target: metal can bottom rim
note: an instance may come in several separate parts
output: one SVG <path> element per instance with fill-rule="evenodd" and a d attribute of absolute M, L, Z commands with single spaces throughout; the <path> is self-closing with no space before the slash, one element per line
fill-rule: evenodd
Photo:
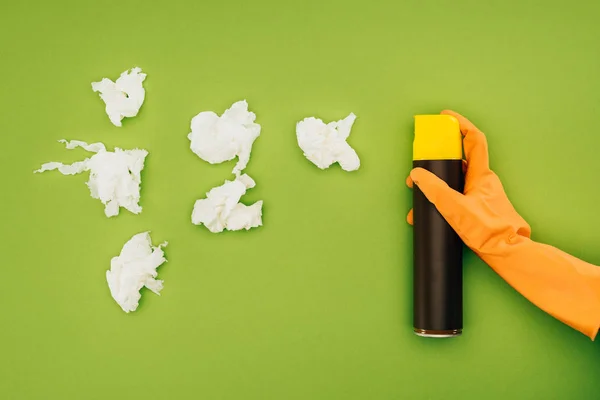
<path fill-rule="evenodd" d="M 430 330 L 414 328 L 414 332 L 417 336 L 435 338 L 448 338 L 460 336 L 462 335 L 462 329 L 446 330 Z"/>

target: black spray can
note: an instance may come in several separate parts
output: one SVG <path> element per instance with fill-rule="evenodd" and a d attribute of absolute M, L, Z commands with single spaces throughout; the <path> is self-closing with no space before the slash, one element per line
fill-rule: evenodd
<path fill-rule="evenodd" d="M 420 336 L 442 338 L 458 336 L 462 333 L 463 323 L 463 295 L 462 278 L 463 244 L 458 235 L 415 184 L 413 197 L 414 249 L 414 262 L 413 325 L 415 334 Z M 415 119 L 415 136 L 413 146 L 413 167 L 419 167 L 428 170 L 443 180 L 452 188 L 462 193 L 464 186 L 464 178 L 462 160 L 462 137 L 457 119 L 449 115 L 417 115 Z"/>

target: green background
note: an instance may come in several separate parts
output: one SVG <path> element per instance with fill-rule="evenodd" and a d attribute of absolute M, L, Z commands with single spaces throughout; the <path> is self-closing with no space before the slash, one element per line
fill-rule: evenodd
<path fill-rule="evenodd" d="M 600 3 L 592 1 L 352 1 L 96 1 L 3 1 L 0 8 L 0 133 L 2 284 L 0 297 L 0 399 L 588 399 L 600 397 L 600 346 L 532 306 L 469 252 L 465 264 L 465 329 L 462 338 L 435 341 L 416 337 L 411 328 L 411 228 L 404 222 L 412 197 L 404 182 L 411 165 L 412 115 L 451 108 L 468 116 L 488 135 L 492 162 L 515 206 L 532 225 L 535 238 L 593 263 L 600 264 L 599 161 L 600 57 Z M 258 182 L 243 201 L 264 200 L 264 226 L 250 231 L 213 234 L 190 223 L 193 202 L 229 177 L 235 161 L 211 167 L 192 153 L 187 138 L 191 118 L 202 110 L 221 112 L 239 99 L 247 99 L 262 128 L 246 172 Z M 73 162 L 86 156 L 82 150 L 66 151 L 57 138 L 104 142 L 108 147 L 145 148 L 150 152 L 143 175 L 142 214 L 135 216 L 122 209 L 118 218 L 105 218 L 102 204 L 88 195 L 86 174 L 70 177 L 56 173 L 32 174 L 45 161 Z M 158 271 L 166 286 L 160 297 L 145 290 L 138 311 L 126 315 L 111 298 L 104 276 L 111 260 L 133 234 L 150 229 L 155 245 L 168 239 L 167 262 Z M 304 158 L 295 141 L 295 122 L 310 115 L 336 121 L 353 111 L 358 117 L 349 140 L 363 161 L 359 171 L 347 174 L 337 165 L 323 172 Z M 112 127 L 90 83 L 138 65 L 148 74 L 146 102 L 137 118 L 125 120 L 123 128 Z"/>

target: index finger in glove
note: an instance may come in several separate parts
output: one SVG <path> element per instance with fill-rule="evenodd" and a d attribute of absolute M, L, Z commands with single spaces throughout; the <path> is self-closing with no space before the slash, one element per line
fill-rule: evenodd
<path fill-rule="evenodd" d="M 459 235 L 468 231 L 473 219 L 473 211 L 466 196 L 448 186 L 448 184 L 432 173 L 422 168 L 416 168 L 411 171 L 411 178 L 425 196 L 436 208 L 445 219 Z"/>
<path fill-rule="evenodd" d="M 454 116 L 458 120 L 461 132 L 464 137 L 463 143 L 465 155 L 469 166 L 467 173 L 475 175 L 481 175 L 489 170 L 489 162 L 487 141 L 485 135 L 471 122 L 466 118 L 460 114 L 450 110 L 443 110 L 441 114 Z"/>

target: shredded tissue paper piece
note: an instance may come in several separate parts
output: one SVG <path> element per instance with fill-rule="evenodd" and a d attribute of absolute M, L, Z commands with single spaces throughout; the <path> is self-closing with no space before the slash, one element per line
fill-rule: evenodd
<path fill-rule="evenodd" d="M 139 204 L 140 196 L 141 172 L 144 167 L 144 161 L 149 152 L 143 149 L 125 150 L 116 147 L 114 152 L 109 152 L 102 143 L 88 144 L 84 142 L 75 140 L 71 141 L 61 140 L 59 142 L 66 144 L 67 150 L 81 147 L 87 151 L 96 153 L 90 158 L 68 165 L 57 162 L 44 163 L 39 170 L 33 172 L 38 173 L 53 170 L 57 170 L 64 175 L 72 175 L 90 171 L 89 179 L 86 183 L 90 191 L 92 198 L 99 199 L 105 206 L 105 216 L 110 217 L 118 215 L 120 206 L 135 214 L 141 213 L 142 208 Z"/>
<path fill-rule="evenodd" d="M 321 169 L 326 169 L 336 162 L 340 164 L 341 168 L 347 171 L 352 171 L 357 170 L 360 166 L 360 161 L 356 152 L 346 141 L 356 118 L 355 114 L 351 113 L 344 119 L 326 124 L 320 119 L 313 117 L 306 118 L 297 123 L 296 129 L 298 145 L 303 151 L 305 157 Z"/>
<path fill-rule="evenodd" d="M 157 275 L 156 269 L 166 261 L 162 248 L 168 245 L 167 241 L 156 247 L 152 246 L 151 238 L 149 232 L 144 232 L 134 235 L 123 247 L 119 256 L 111 258 L 111 268 L 105 273 L 112 297 L 126 313 L 136 310 L 141 296 L 140 291 L 144 286 L 159 296 L 163 287 L 163 281 L 155 279 Z"/>
<path fill-rule="evenodd" d="M 209 231 L 216 233 L 221 232 L 225 229 L 232 231 L 244 229 L 248 230 L 262 225 L 262 201 L 258 201 L 249 206 L 239 203 L 240 198 L 245 194 L 247 189 L 253 188 L 255 184 L 254 180 L 247 175 L 244 174 L 231 181 L 226 180 L 223 185 L 213 188 L 207 193 L 207 197 L 196 201 L 192 213 L 192 222 L 196 225 L 205 225 Z"/>
<path fill-rule="evenodd" d="M 142 84 L 147 75 L 141 72 L 141 68 L 137 67 L 123 72 L 118 79 L 114 82 L 107 78 L 103 78 L 100 82 L 92 82 L 92 88 L 94 92 L 100 92 L 100 96 L 106 105 L 105 110 L 111 122 L 118 127 L 122 126 L 122 119 L 125 117 L 135 117 L 138 113 L 145 99 L 145 90 Z"/>
<path fill-rule="evenodd" d="M 238 156 L 238 161 L 232 172 L 237 177 L 248 164 L 253 143 L 260 135 L 261 125 L 254 123 L 256 115 L 248 110 L 247 101 L 243 100 L 235 103 L 220 116 L 211 111 L 201 112 L 191 120 L 191 131 L 188 135 L 191 150 L 202 159 L 212 164 L 216 164 L 231 160 Z"/>

